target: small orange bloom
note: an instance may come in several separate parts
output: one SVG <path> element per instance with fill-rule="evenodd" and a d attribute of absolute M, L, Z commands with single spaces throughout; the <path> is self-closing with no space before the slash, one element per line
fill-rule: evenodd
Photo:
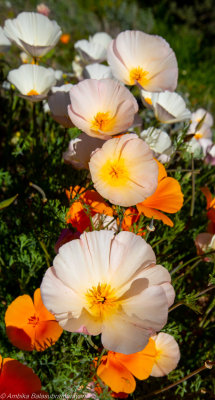
<path fill-rule="evenodd" d="M 205 196 L 207 201 L 207 205 L 206 207 L 208 220 L 209 219 L 214 225 L 215 221 L 215 197 L 213 198 L 211 193 L 208 187 L 203 187 L 200 189 Z"/>
<path fill-rule="evenodd" d="M 74 189 L 70 188 L 70 191 L 66 191 L 67 197 L 73 199 L 79 194 L 79 198 L 73 202 L 67 214 L 66 218 L 66 222 L 72 224 L 78 231 L 82 233 L 84 231 L 88 228 L 92 230 L 91 218 L 97 213 L 104 214 L 109 216 L 113 216 L 113 209 L 104 201 L 103 197 L 93 190 L 86 190 L 83 188 L 78 187 L 80 186 L 75 186 Z"/>
<path fill-rule="evenodd" d="M 34 293 L 34 304 L 30 296 L 26 295 L 17 297 L 9 306 L 6 312 L 5 317 L 6 331 L 9 339 L 13 345 L 23 350 L 32 351 L 32 350 L 43 351 L 55 343 L 60 336 L 63 330 L 55 319 L 54 315 L 49 312 L 44 305 L 41 298 L 40 289 L 37 289 Z"/>
<path fill-rule="evenodd" d="M 131 393 L 135 390 L 136 384 L 134 376 L 140 380 L 147 379 L 151 372 L 153 367 L 156 354 L 155 345 L 154 340 L 150 338 L 148 344 L 142 351 L 128 355 L 123 354 L 109 351 L 107 355 L 102 357 L 101 361 L 97 370 L 97 374 L 103 382 L 111 388 L 114 392 L 118 393 L 122 392 L 127 393 Z"/>
<path fill-rule="evenodd" d="M 0 355 L 0 397 L 5 398 L 11 398 L 11 395 L 26 395 L 37 394 L 38 398 L 48 399 L 49 397 L 48 393 L 41 391 L 41 383 L 39 377 L 34 373 L 32 369 L 24 365 L 17 361 L 10 358 L 3 359 Z M 44 396 L 40 398 L 39 395 Z"/>
<path fill-rule="evenodd" d="M 183 204 L 183 196 L 179 182 L 175 179 L 167 176 L 166 170 L 162 164 L 156 160 L 159 168 L 158 181 L 158 185 L 156 191 L 150 196 L 142 202 L 137 204 L 136 206 L 139 213 L 143 213 L 146 217 L 151 218 L 162 220 L 164 224 L 172 227 L 174 225 L 170 218 L 165 215 L 162 211 L 169 213 L 175 213 L 180 210 Z"/>
<path fill-rule="evenodd" d="M 62 34 L 60 38 L 60 41 L 64 44 L 68 44 L 71 38 L 70 34 Z"/>

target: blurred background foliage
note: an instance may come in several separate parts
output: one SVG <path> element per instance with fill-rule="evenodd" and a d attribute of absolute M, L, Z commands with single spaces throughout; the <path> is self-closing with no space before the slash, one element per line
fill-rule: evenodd
<path fill-rule="evenodd" d="M 64 332 L 58 344 L 42 353 L 29 353 L 18 350 L 10 344 L 5 333 L 4 316 L 7 306 L 18 296 L 25 293 L 31 295 L 40 284 L 45 271 L 51 265 L 54 255 L 54 246 L 62 229 L 66 227 L 65 218 L 68 207 L 64 189 L 75 184 L 84 184 L 86 176 L 62 162 L 62 153 L 66 150 L 70 138 L 78 132 L 72 129 L 66 130 L 53 121 L 49 115 L 44 113 L 42 102 L 34 106 L 15 95 L 13 90 L 4 90 L 1 86 L 1 125 L 0 148 L 0 202 L 17 194 L 17 198 L 12 205 L 0 211 L 0 288 L 0 354 L 14 358 L 31 366 L 40 377 L 45 389 L 51 394 L 65 393 L 70 389 L 84 388 L 92 377 L 92 358 L 97 354 L 85 339 L 83 343 L 78 335 Z M 194 110 L 200 106 L 214 113 L 215 75 L 215 13 L 214 0 L 192 1 L 156 1 L 102 0 L 46 0 L 51 11 L 50 18 L 55 19 L 62 28 L 63 32 L 71 34 L 71 41 L 66 45 L 61 43 L 43 60 L 44 64 L 62 70 L 66 73 L 71 72 L 74 55 L 74 42 L 100 31 L 107 31 L 114 38 L 121 30 L 138 29 L 163 36 L 175 51 L 179 66 L 179 83 L 177 91 L 183 94 L 190 108 Z M 192 195 L 191 172 L 184 173 L 182 169 L 190 169 L 191 161 L 182 155 L 171 164 L 170 175 L 178 179 L 181 185 L 185 200 L 184 208 L 174 218 L 174 228 L 165 227 L 160 221 L 155 223 L 156 231 L 150 233 L 148 240 L 153 247 L 159 262 L 171 271 L 177 269 L 172 276 L 176 292 L 176 301 L 184 304 L 171 312 L 164 331 L 174 335 L 180 345 L 182 357 L 178 368 L 167 377 L 140 382 L 131 399 L 144 399 L 146 394 L 181 378 L 193 370 L 203 365 L 206 359 L 215 359 L 214 330 L 215 326 L 213 290 L 198 298 L 198 293 L 215 281 L 213 263 L 205 263 L 200 257 L 197 263 L 191 260 L 196 257 L 194 239 L 198 233 L 206 230 L 207 223 L 205 199 L 199 188 L 207 184 L 215 195 L 213 167 L 203 165 L 201 161 L 195 161 L 195 168 L 201 172 L 196 175 L 195 208 L 194 216 L 190 217 L 190 204 Z M 215 399 L 215 374 L 213 370 L 203 373 L 171 390 L 159 395 L 156 399 Z M 20 11 L 35 11 L 38 1 L 6 1 L 0 0 L 0 25 L 7 18 L 14 18 Z M 20 65 L 19 50 L 14 47 L 1 59 L 1 83 L 6 80 L 8 71 Z M 105 391 L 100 397 L 107 400 L 111 396 Z M 43 193 L 30 183 L 42 189 Z M 99 340 L 92 338 L 98 345 Z"/>

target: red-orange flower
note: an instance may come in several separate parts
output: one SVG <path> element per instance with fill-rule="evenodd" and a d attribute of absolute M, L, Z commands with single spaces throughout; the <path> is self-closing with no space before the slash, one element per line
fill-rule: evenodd
<path fill-rule="evenodd" d="M 209 220 L 213 223 L 215 223 L 215 197 L 213 198 L 211 193 L 208 187 L 203 187 L 200 189 L 205 196 L 206 198 L 207 204 L 206 208 L 207 212 L 207 216 Z"/>
<path fill-rule="evenodd" d="M 125 211 L 124 215 L 124 219 L 123 217 L 121 228 L 125 231 L 129 231 L 141 236 L 145 236 L 145 230 L 140 222 L 140 215 L 136 209 L 135 207 L 130 207 Z"/>
<path fill-rule="evenodd" d="M 74 188 L 70 188 L 70 191 L 66 191 L 67 197 L 73 199 L 79 194 L 79 198 L 73 202 L 67 214 L 66 218 L 66 222 L 71 224 L 81 233 L 87 229 L 92 230 L 91 221 L 90 217 L 91 219 L 96 213 L 103 214 L 110 216 L 113 216 L 113 209 L 109 206 L 107 204 L 104 200 L 102 196 L 98 194 L 95 190 L 86 190 L 83 188 L 78 187 L 80 186 L 75 186 Z"/>
<path fill-rule="evenodd" d="M 17 361 L 10 358 L 3 359 L 0 355 L 0 397 L 5 398 L 3 399 L 11 398 L 11 395 L 28 395 L 37 394 L 39 398 L 48 399 L 49 397 L 48 393 L 41 391 L 41 383 L 39 377 L 34 373 L 32 369 L 24 365 Z"/>
<path fill-rule="evenodd" d="M 60 38 L 61 43 L 66 44 L 68 44 L 71 38 L 70 34 L 66 33 L 64 34 L 62 34 Z"/>
<path fill-rule="evenodd" d="M 150 338 L 147 346 L 141 351 L 133 354 L 127 355 L 110 351 L 109 351 L 107 355 L 102 357 L 99 366 L 97 370 L 97 374 L 102 381 L 110 387 L 113 391 L 117 393 L 122 392 L 127 393 L 131 393 L 135 390 L 136 384 L 134 377 L 142 380 L 147 379 L 151 372 L 153 367 L 156 354 L 155 345 L 154 340 Z"/>
<path fill-rule="evenodd" d="M 171 213 L 175 213 L 180 210 L 183 204 L 183 196 L 179 182 L 175 179 L 167 176 L 166 171 L 164 167 L 161 163 L 157 161 L 159 169 L 158 181 L 158 185 L 156 191 L 150 196 L 142 202 L 136 205 L 138 211 L 143 214 L 147 217 L 161 220 L 167 225 L 172 227 L 174 225 L 170 218 L 166 216 L 163 212 Z"/>
<path fill-rule="evenodd" d="M 57 341 L 63 330 L 59 325 L 54 316 L 47 310 L 42 301 L 40 289 L 37 289 L 34 293 L 34 304 L 30 296 L 26 295 L 17 297 L 9 306 L 6 312 L 5 317 L 6 330 L 9 340 L 17 347 L 23 350 L 31 351 L 35 349 L 38 351 L 43 351 Z"/>

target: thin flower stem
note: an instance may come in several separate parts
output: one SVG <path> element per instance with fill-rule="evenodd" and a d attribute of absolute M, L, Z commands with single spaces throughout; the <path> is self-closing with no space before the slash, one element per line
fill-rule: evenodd
<path fill-rule="evenodd" d="M 200 292 L 196 295 L 196 297 L 200 297 L 201 296 L 207 292 L 213 289 L 215 289 L 215 285 L 211 285 L 209 286 L 204 290 Z"/>
<path fill-rule="evenodd" d="M 98 346 L 94 344 L 91 338 L 91 336 L 87 335 L 85 335 L 85 338 L 86 340 L 90 345 L 92 347 L 96 350 L 98 350 Z"/>
<path fill-rule="evenodd" d="M 211 285 L 204 290 L 200 292 L 195 295 L 196 298 L 200 297 L 207 292 L 211 290 L 215 289 L 215 285 Z M 186 305 L 186 303 L 182 301 L 181 301 L 177 303 L 173 305 L 173 306 L 169 308 L 169 312 L 170 312 L 182 305 Z"/>
<path fill-rule="evenodd" d="M 195 268 L 199 265 L 202 260 L 200 260 L 202 259 L 198 260 L 189 268 L 184 272 L 181 273 L 183 274 L 181 274 L 174 279 L 174 283 L 179 279 L 187 275 L 188 274 Z"/>
<path fill-rule="evenodd" d="M 204 253 L 204 255 L 195 256 L 195 257 L 189 260 L 183 264 L 180 264 L 171 271 L 170 274 L 171 276 L 180 270 L 194 261 L 201 260 L 202 260 L 207 256 L 215 253 L 215 250 L 213 250 L 207 253 Z"/>
<path fill-rule="evenodd" d="M 215 362 L 208 360 L 207 360 L 203 366 L 199 368 L 187 375 L 183 378 L 174 383 L 167 386 L 163 388 L 152 392 L 145 396 L 144 395 L 144 399 L 151 397 L 151 396 L 159 394 L 168 390 L 176 386 L 189 379 L 190 378 L 206 369 L 212 369 L 212 368 L 215 364 Z"/>
<path fill-rule="evenodd" d="M 47 202 L 47 198 L 45 194 L 45 193 L 42 188 L 41 188 L 37 185 L 31 182 L 28 184 L 33 187 L 35 189 L 42 195 L 42 199 L 43 203 L 46 203 Z"/>
<path fill-rule="evenodd" d="M 192 171 L 192 169 L 179 169 L 181 170 L 175 169 L 168 169 L 168 172 L 177 172 L 175 171 L 180 172 L 193 172 L 194 174 L 198 174 L 202 171 L 198 170 Z"/>
<path fill-rule="evenodd" d="M 194 163 L 193 154 L 192 156 L 192 160 L 191 158 L 192 166 L 192 196 L 191 203 L 190 216 L 192 217 L 194 213 L 195 199 L 195 178 Z"/>
<path fill-rule="evenodd" d="M 44 242 L 38 239 L 39 242 L 41 247 L 44 252 L 46 260 L 46 261 L 48 268 L 51 266 L 50 262 L 51 258 L 48 252 L 44 243 L 42 243 Z"/>
<path fill-rule="evenodd" d="M 97 365 L 98 367 L 100 363 L 103 355 L 105 354 L 106 350 L 104 347 L 98 359 Z"/>
<path fill-rule="evenodd" d="M 202 258 L 202 256 L 195 256 L 195 257 L 188 261 L 183 264 L 180 264 L 171 271 L 170 274 L 171 275 L 175 274 L 177 272 L 183 268 L 188 265 L 192 262 L 198 260 Z"/>
<path fill-rule="evenodd" d="M 185 304 L 182 300 L 181 302 L 179 302 L 175 304 L 171 307 L 169 308 L 169 312 L 170 312 L 182 305 L 186 305 Z"/>
<path fill-rule="evenodd" d="M 151 245 L 152 248 L 156 247 L 158 245 L 164 241 L 166 241 L 166 238 L 161 238 L 161 239 Z"/>

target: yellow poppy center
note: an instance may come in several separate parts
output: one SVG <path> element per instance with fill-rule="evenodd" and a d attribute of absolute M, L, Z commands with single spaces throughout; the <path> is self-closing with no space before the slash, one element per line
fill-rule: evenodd
<path fill-rule="evenodd" d="M 108 132 L 112 130 L 115 124 L 115 117 L 110 117 L 110 112 L 98 112 L 94 118 L 91 122 L 91 129 L 97 131 Z"/>
<path fill-rule="evenodd" d="M 151 98 L 147 97 L 144 98 L 144 99 L 147 104 L 152 105 L 152 102 Z"/>
<path fill-rule="evenodd" d="M 35 315 L 34 315 L 29 318 L 28 319 L 28 324 L 33 325 L 33 327 L 37 327 L 36 326 L 39 322 L 39 318 Z"/>
<path fill-rule="evenodd" d="M 98 287 L 94 286 L 92 288 L 88 290 L 85 296 L 88 304 L 88 309 L 89 311 L 93 316 L 102 320 L 106 318 L 114 313 L 118 307 L 119 304 L 115 295 L 115 291 L 111 288 L 111 286 L 107 284 L 100 284 L 100 283 L 96 286 Z"/>
<path fill-rule="evenodd" d="M 149 78 L 147 78 L 147 74 L 148 76 L 149 72 L 143 70 L 142 67 L 138 66 L 139 67 L 133 68 L 130 72 L 130 78 L 131 84 L 135 84 L 137 81 L 143 88 L 149 82 Z"/>
<path fill-rule="evenodd" d="M 29 96 L 35 96 L 40 94 L 35 90 L 34 89 L 30 90 L 27 94 Z"/>
<path fill-rule="evenodd" d="M 194 136 L 195 139 L 197 140 L 201 139 L 203 135 L 200 133 L 196 133 Z"/>
<path fill-rule="evenodd" d="M 109 185 L 112 186 L 117 187 L 124 186 L 127 182 L 129 179 L 129 173 L 128 169 L 125 164 L 125 160 L 122 158 L 114 160 L 108 160 L 102 167 L 100 173 L 100 178 Z"/>

